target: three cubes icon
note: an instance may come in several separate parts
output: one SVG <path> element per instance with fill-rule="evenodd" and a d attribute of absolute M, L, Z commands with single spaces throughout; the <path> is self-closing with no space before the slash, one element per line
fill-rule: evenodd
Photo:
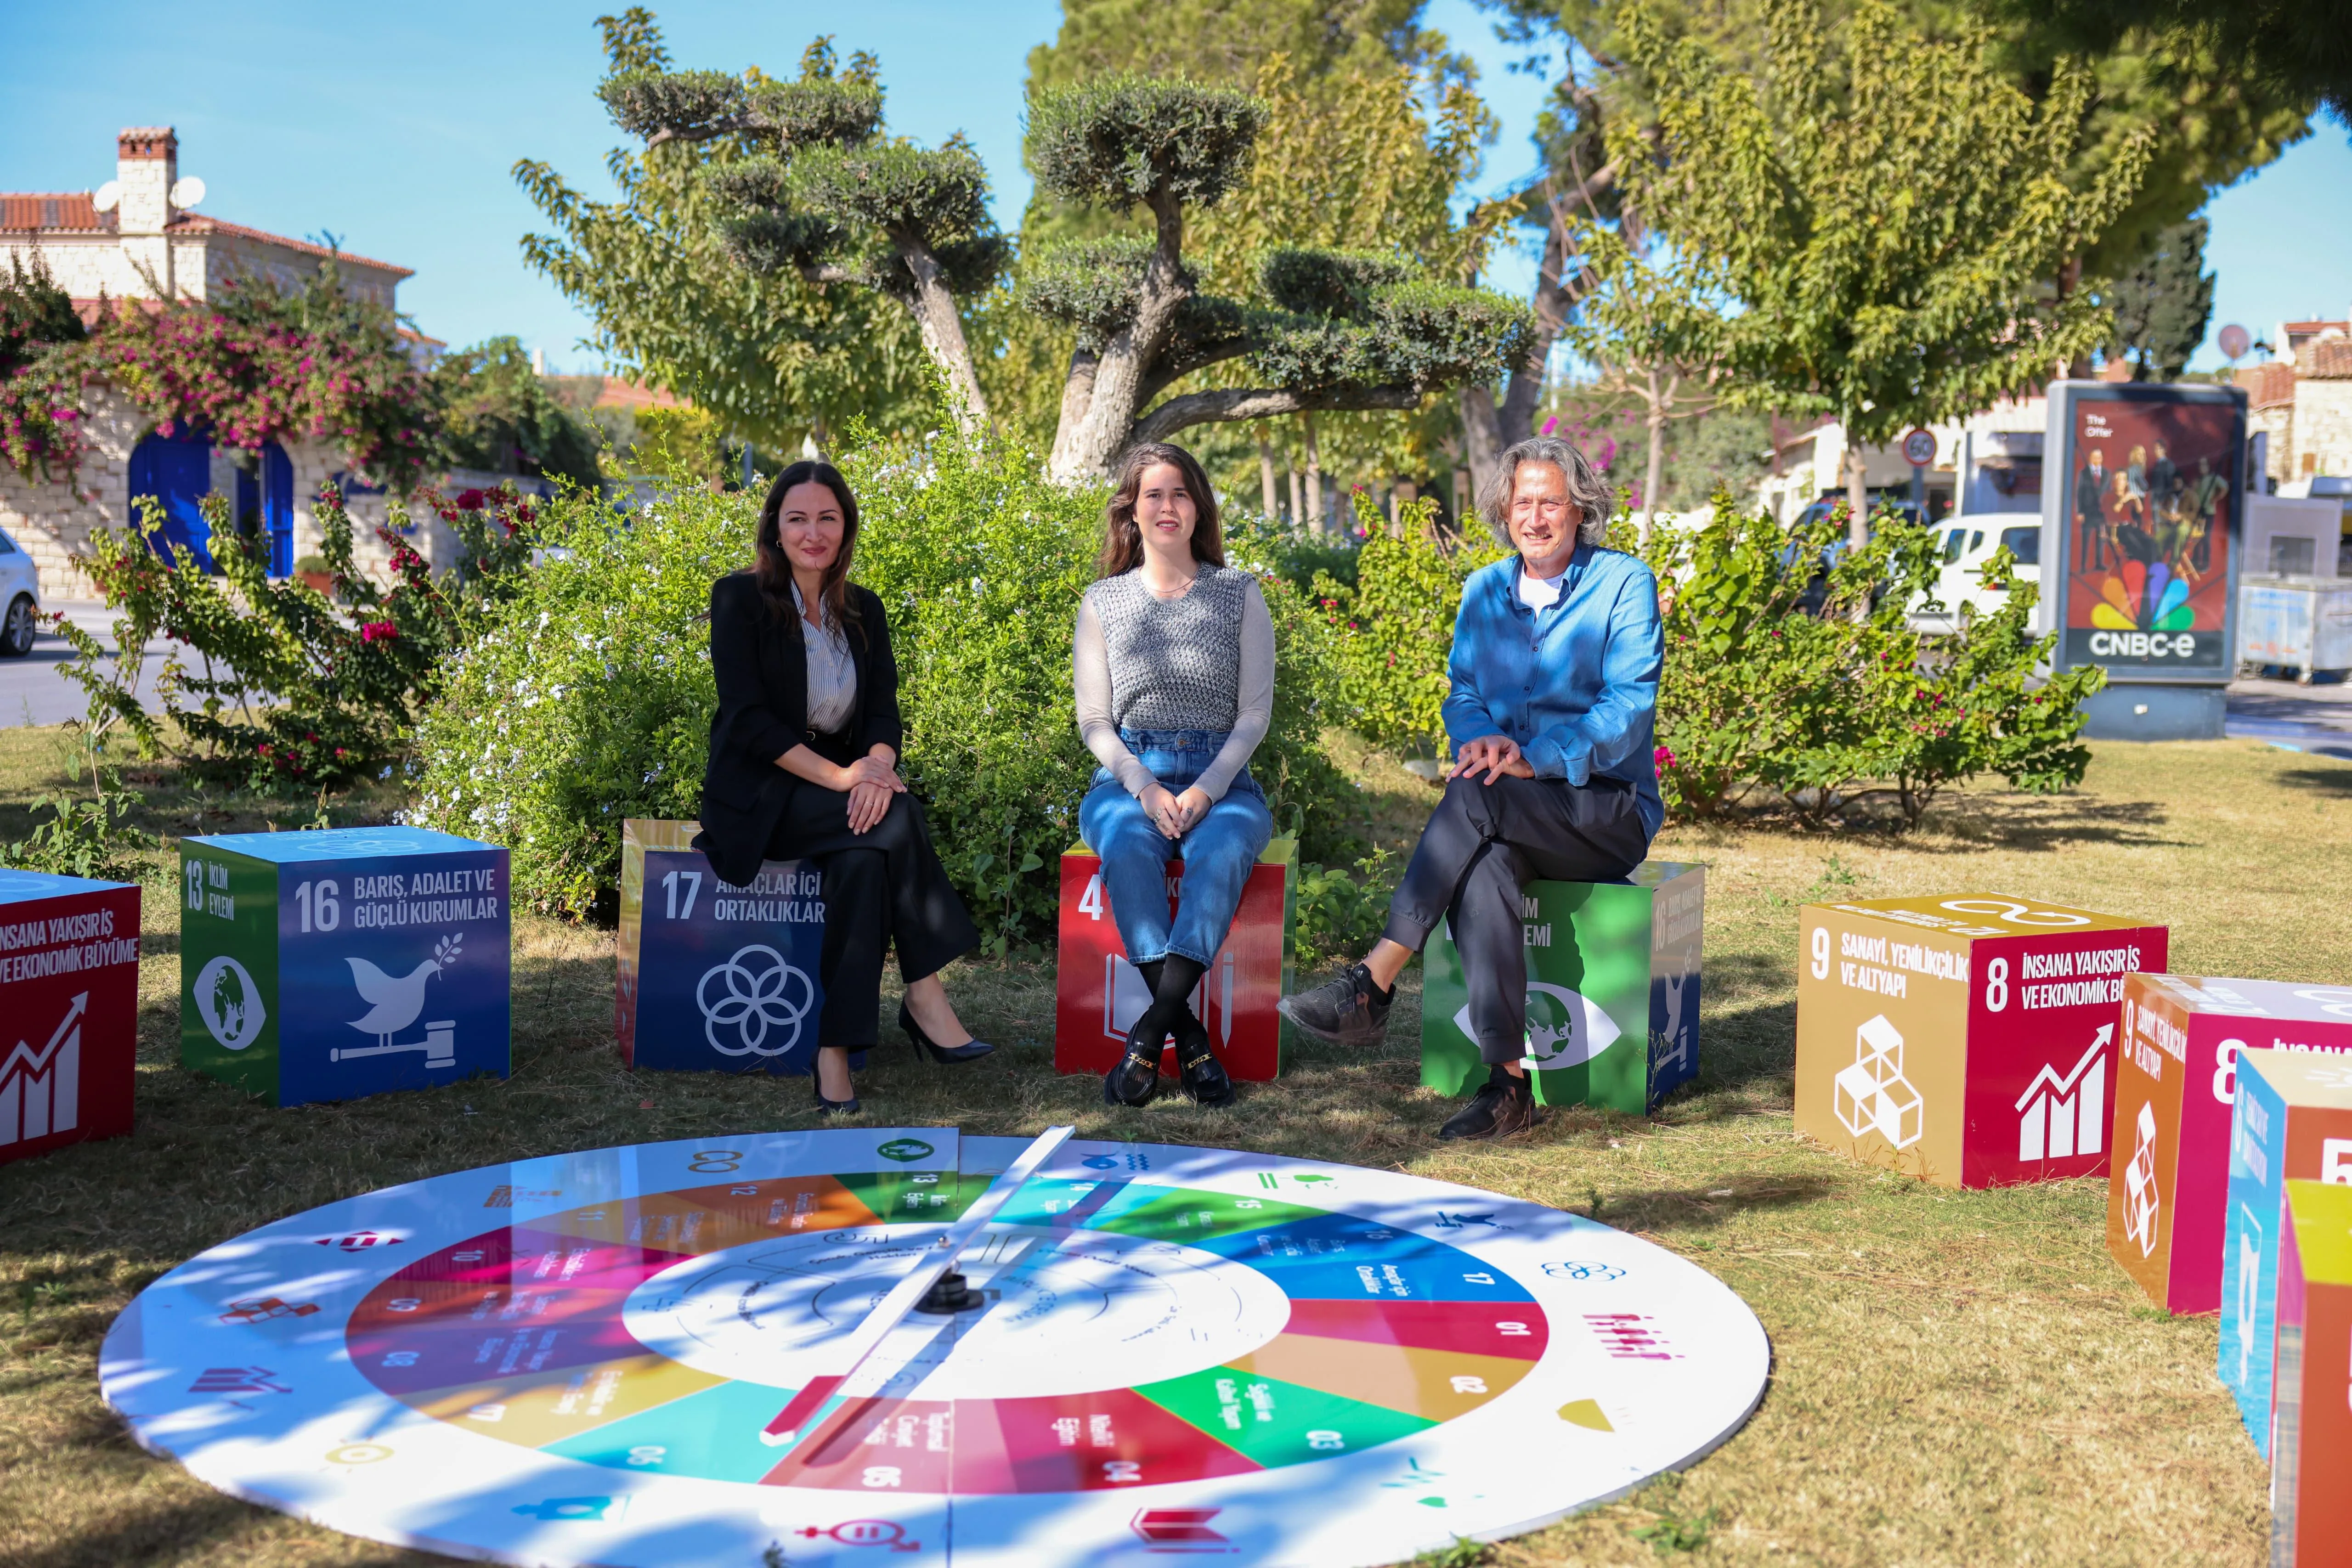
<path fill-rule="evenodd" d="M 1903 1074 L 1903 1037 L 1883 1013 L 1868 1019 L 1857 1029 L 1854 1063 L 1838 1071 L 1834 1080 L 1834 1111 L 1841 1122 L 1854 1137 L 1874 1130 L 1898 1151 L 1919 1139 L 1924 1129 L 1922 1097 Z"/>

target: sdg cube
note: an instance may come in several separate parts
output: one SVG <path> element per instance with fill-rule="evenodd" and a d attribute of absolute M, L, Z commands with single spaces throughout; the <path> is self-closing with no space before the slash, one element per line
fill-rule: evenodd
<path fill-rule="evenodd" d="M 2125 975 L 2164 967 L 2167 928 L 2146 921 L 1993 894 L 1968 894 L 1806 905 L 1801 913 L 1796 1124 L 1800 1132 L 1856 1158 L 1947 1186 L 1974 1187 L 2107 1173 L 2116 1023 Z"/>
<path fill-rule="evenodd" d="M 138 886 L 0 868 L 0 1163 L 45 1153 L 70 1143 L 121 1135 L 131 1131 L 141 925 Z"/>
<path fill-rule="evenodd" d="M 506 1075 L 509 1061 L 510 923 L 508 851 L 496 846 L 413 827 L 380 827 L 194 837 L 182 840 L 182 1064 L 284 1106 L 445 1084 L 480 1071 Z"/>
<path fill-rule="evenodd" d="M 1297 859 L 1297 841 L 1278 838 L 1270 841 L 1251 871 L 1226 940 L 1192 993 L 1192 1003 L 1229 1076 L 1235 1081 L 1271 1082 L 1278 1073 L 1289 1027 L 1276 1007 L 1291 984 Z M 1124 1054 L 1126 1035 L 1150 1001 L 1141 976 L 1128 960 L 1100 876 L 1100 859 L 1081 843 L 1063 854 L 1060 870 L 1055 1065 L 1063 1073 L 1105 1074 Z M 1181 887 L 1182 862 L 1171 859 L 1165 869 L 1171 912 Z M 1162 1071 L 1172 1077 L 1177 1071 L 1171 1046 L 1162 1051 Z"/>
<path fill-rule="evenodd" d="M 1522 892 L 1523 933 L 1528 964 L 1526 1055 L 1522 1059 L 1538 1103 L 1587 1104 L 1643 1115 L 1697 1071 L 1705 866 L 1653 860 L 1635 868 L 1622 883 L 1532 882 Z M 1445 921 L 1423 947 L 1422 1083 L 1451 1097 L 1474 1092 L 1489 1076 L 1471 1029 L 1462 960 Z"/>
<path fill-rule="evenodd" d="M 2228 1147 L 2239 1051 L 2275 1046 L 2290 1037 L 2304 1050 L 2352 1051 L 2352 1017 L 2328 1014 L 2324 1008 L 2351 993 L 2269 981 L 2136 974 L 2126 977 L 2117 1069 L 2108 1231 L 2109 1249 L 2155 1302 L 2178 1314 L 2218 1312 L 2222 1304 L 2223 1236 L 2230 1177 Z"/>
<path fill-rule="evenodd" d="M 2337 1052 L 2310 1051 L 2288 1030 L 2271 1030 L 2288 1049 L 2249 1048 L 2238 1051 L 2230 1142 L 2218 1369 L 2260 1451 L 2273 1454 L 2273 1377 L 2278 1282 L 2286 1181 L 2302 1179 L 2352 1186 L 2352 1060 Z M 2352 991 L 2311 988 L 2323 1006 L 2344 1009 L 2340 1016 L 2352 1019 Z"/>
<path fill-rule="evenodd" d="M 2286 1185 L 2275 1347 L 2278 1388 L 2273 1460 L 2273 1523 L 2270 1562 L 2276 1568 L 2339 1568 L 2352 1562 L 2352 1490 L 2343 1484 L 2352 1467 L 2352 1187 L 2290 1179 Z"/>
<path fill-rule="evenodd" d="M 633 1068 L 806 1075 L 814 1063 L 823 998 L 819 977 L 824 915 L 820 873 L 808 862 L 769 862 L 744 888 L 720 882 L 704 854 L 690 846 L 700 826 L 695 821 L 627 819 L 624 826 L 615 1029 L 623 1061 Z"/>

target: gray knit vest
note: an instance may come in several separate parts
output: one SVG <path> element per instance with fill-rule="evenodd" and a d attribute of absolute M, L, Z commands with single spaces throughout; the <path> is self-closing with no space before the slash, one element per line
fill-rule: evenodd
<path fill-rule="evenodd" d="M 1248 573 L 1203 563 L 1190 590 L 1181 598 L 1164 601 L 1152 593 L 1134 570 L 1094 582 L 1085 594 L 1104 631 L 1112 685 L 1112 716 L 1121 729 L 1231 731 L 1238 720 L 1241 627 Z"/>

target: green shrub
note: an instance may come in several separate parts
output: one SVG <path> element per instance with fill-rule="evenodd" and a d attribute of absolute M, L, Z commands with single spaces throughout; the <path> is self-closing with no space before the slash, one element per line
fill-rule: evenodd
<path fill-rule="evenodd" d="M 162 510 L 153 497 L 142 497 L 139 528 L 93 530 L 86 568 L 110 607 L 120 612 L 113 651 L 68 621 L 57 625 L 77 652 L 61 672 L 85 687 L 94 735 L 121 726 L 147 755 L 171 755 L 195 774 L 263 789 L 315 790 L 380 774 L 405 753 L 415 719 L 438 682 L 449 654 L 470 638 L 487 609 L 508 592 L 528 556 L 532 508 L 508 488 L 467 511 L 436 500 L 467 548 L 465 561 L 439 578 L 395 532 L 379 530 L 391 551 L 389 585 L 356 569 L 352 557 L 352 525 L 331 485 L 317 501 L 326 568 L 335 573 L 336 604 L 299 582 L 268 579 L 264 539 L 238 536 L 218 493 L 202 500 L 219 577 L 202 572 L 184 546 L 159 555 Z M 149 641 L 160 636 L 173 643 L 153 687 L 161 714 L 150 712 L 137 694 Z"/>
<path fill-rule="evenodd" d="M 1759 791 L 1816 824 L 1869 817 L 1882 800 L 1891 800 L 1903 826 L 1915 826 L 1945 787 L 1984 772 L 1999 773 L 2018 788 L 2051 792 L 2080 782 L 2090 754 L 2079 742 L 2082 700 L 2104 684 L 2104 673 L 2090 667 L 2044 676 L 2055 635 L 2037 639 L 2028 631 L 2036 591 L 2017 579 L 2006 551 L 1987 563 L 1985 584 L 2006 590 L 2001 609 L 1984 616 L 1965 610 L 1954 635 L 1926 635 L 1910 628 L 1906 612 L 1931 593 L 1937 571 L 1934 536 L 1890 511 L 1881 515 L 1867 548 L 1843 553 L 1826 573 L 1825 600 L 1812 614 L 1801 609 L 1822 551 L 1844 535 L 1840 517 L 1787 534 L 1765 516 L 1743 517 L 1727 496 L 1717 495 L 1714 518 L 1695 536 L 1656 535 L 1647 559 L 1664 584 L 1665 653 L 1658 707 L 1660 784 L 1671 811 L 1717 816 Z"/>
<path fill-rule="evenodd" d="M 417 730 L 418 780 L 414 821 L 509 846 L 517 895 L 540 910 L 583 919 L 611 904 L 617 881 L 622 822 L 627 816 L 690 820 L 698 814 L 714 689 L 708 653 L 708 601 L 712 580 L 748 563 L 757 499 L 681 484 L 634 517 L 577 492 L 551 504 L 539 522 L 543 556 L 474 643 L 455 659 Z"/>
<path fill-rule="evenodd" d="M 577 498 L 551 508 L 541 541 L 555 552 L 459 664 L 418 735 L 425 763 L 417 820 L 509 844 L 518 889 L 543 908 L 582 917 L 610 900 L 618 877 L 620 821 L 629 815 L 695 817 L 713 699 L 705 619 L 709 581 L 749 562 L 757 500 L 677 486 L 626 521 Z M 1070 682 L 1070 640 L 1078 601 L 1091 578 L 1105 490 L 1054 486 L 1025 447 L 943 431 L 919 444 L 856 433 L 839 461 L 859 497 L 862 523 L 854 578 L 884 600 L 899 667 L 908 781 L 924 798 L 940 852 L 994 951 L 1049 932 L 1057 893 L 1056 856 L 1076 838 L 1076 807 L 1095 767 L 1076 733 Z M 1252 764 L 1280 823 L 1314 856 L 1357 853 L 1354 790 L 1318 741 L 1336 703 L 1328 628 L 1295 587 L 1272 580 L 1264 584 L 1280 649 L 1274 721 Z M 1264 570 L 1253 534 L 1240 528 L 1230 542 L 1234 565 Z"/>
<path fill-rule="evenodd" d="M 1357 553 L 1352 587 L 1328 573 L 1318 573 L 1312 590 L 1330 634 L 1337 660 L 1338 692 L 1348 724 L 1370 741 L 1418 755 L 1444 755 L 1448 747 L 1440 710 L 1451 685 L 1446 665 L 1464 582 L 1471 572 L 1505 553 L 1482 532 L 1444 547 L 1439 542 L 1434 499 L 1424 497 L 1403 506 L 1398 528 L 1392 533 L 1368 495 L 1359 490 L 1354 502 L 1368 537 Z"/>

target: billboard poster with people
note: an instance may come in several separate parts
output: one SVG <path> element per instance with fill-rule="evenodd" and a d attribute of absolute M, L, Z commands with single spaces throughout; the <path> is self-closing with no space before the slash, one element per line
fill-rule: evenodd
<path fill-rule="evenodd" d="M 2065 547 L 2057 591 L 2063 664 L 2100 664 L 2121 677 L 2227 679 L 2234 546 L 2239 529 L 2244 423 L 2242 394 L 2227 388 L 2116 385 L 2053 387 L 2053 410 L 2066 456 L 2063 483 L 2054 488 Z"/>

